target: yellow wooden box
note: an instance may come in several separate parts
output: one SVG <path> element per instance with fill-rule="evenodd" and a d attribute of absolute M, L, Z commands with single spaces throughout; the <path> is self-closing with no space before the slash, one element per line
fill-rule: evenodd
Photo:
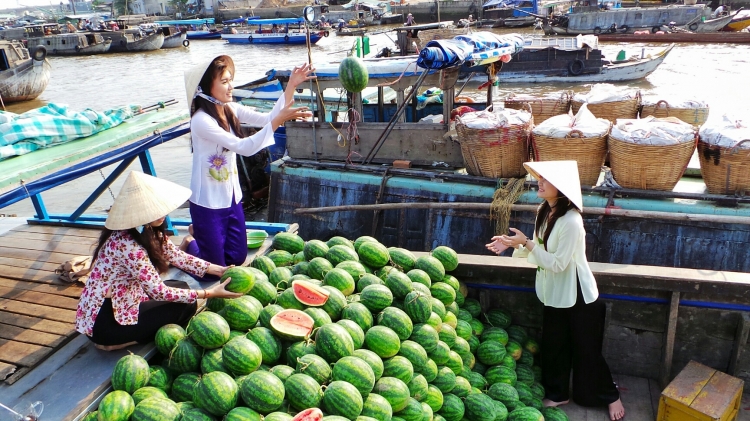
<path fill-rule="evenodd" d="M 736 378 L 691 360 L 687 365 L 669 385 L 662 392 L 659 403 L 657 421 L 690 421 L 695 420 L 708 421 L 712 420 L 723 421 L 732 421 L 737 419 L 741 402 L 743 387 L 743 382 Z"/>

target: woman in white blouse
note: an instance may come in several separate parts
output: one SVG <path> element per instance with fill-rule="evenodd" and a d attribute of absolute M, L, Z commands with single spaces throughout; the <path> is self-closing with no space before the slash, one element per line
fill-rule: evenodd
<path fill-rule="evenodd" d="M 242 198 L 235 155 L 250 156 L 269 146 L 274 144 L 273 132 L 287 121 L 311 116 L 306 107 L 292 108 L 294 92 L 298 85 L 315 77 L 310 75 L 314 70 L 307 64 L 293 70 L 284 93 L 279 99 L 270 113 L 258 113 L 252 108 L 233 102 L 232 84 L 235 73 L 234 63 L 229 56 L 222 55 L 199 65 L 184 74 L 188 101 L 191 108 L 191 144 L 193 152 L 193 164 L 191 182 L 190 212 L 192 221 L 191 234 L 181 246 L 190 254 L 218 265 L 225 266 L 243 264 L 247 254 L 245 220 L 241 202 Z M 260 128 L 256 133 L 250 136 L 245 135 L 240 123 Z"/>
<path fill-rule="evenodd" d="M 571 368 L 573 372 L 573 401 L 584 406 L 608 406 L 611 420 L 621 420 L 625 414 L 617 389 L 602 353 L 604 330 L 605 304 L 599 298 L 596 282 L 587 262 L 585 251 L 585 232 L 581 215 L 582 198 L 576 161 L 525 162 L 525 167 L 538 182 L 537 196 L 544 199 L 537 212 L 534 232 L 531 239 L 515 228 L 510 228 L 514 235 L 495 236 L 486 248 L 498 254 L 510 247 L 514 247 L 513 257 L 526 257 L 528 262 L 537 266 L 535 289 L 539 299 L 544 305 L 542 336 L 542 382 L 546 392 L 544 406 L 556 406 L 568 403 L 570 398 L 569 383 Z"/>

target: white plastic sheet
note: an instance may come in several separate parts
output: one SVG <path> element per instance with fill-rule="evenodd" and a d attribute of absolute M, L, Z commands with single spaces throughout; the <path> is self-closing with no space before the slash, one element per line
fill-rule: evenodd
<path fill-rule="evenodd" d="M 725 114 L 721 119 L 713 120 L 709 121 L 701 127 L 699 134 L 702 142 L 712 145 L 728 148 L 732 148 L 743 140 L 750 139 L 750 123 Z M 743 149 L 750 149 L 750 141 L 742 144 L 739 147 Z"/>
<path fill-rule="evenodd" d="M 574 95 L 573 100 L 579 102 L 592 104 L 601 103 L 621 101 L 634 98 L 637 92 L 625 87 L 618 87 L 612 84 L 602 84 L 594 84 L 588 93 L 578 93 Z"/>
<path fill-rule="evenodd" d="M 481 111 L 468 113 L 458 117 L 459 121 L 469 128 L 476 129 L 492 129 L 527 124 L 531 118 L 532 115 L 526 111 L 511 109 L 501 109 L 493 112 Z"/>
<path fill-rule="evenodd" d="M 584 137 L 598 137 L 603 135 L 609 130 L 610 124 L 608 120 L 596 118 L 588 109 L 587 105 L 583 104 L 575 116 L 572 112 L 552 117 L 544 121 L 534 128 L 532 132 L 537 135 L 542 135 L 557 138 L 565 138 L 571 131 L 576 130 L 580 131 Z"/>
<path fill-rule="evenodd" d="M 669 107 L 673 108 L 690 109 L 697 109 L 708 108 L 708 104 L 704 101 L 693 98 L 664 98 L 652 96 L 644 96 L 641 103 L 645 106 L 652 106 L 657 105 L 658 102 L 662 100 L 666 101 Z"/>
<path fill-rule="evenodd" d="M 675 118 L 656 118 L 651 116 L 641 119 L 618 119 L 612 129 L 610 137 L 622 141 L 639 144 L 650 145 L 673 145 L 695 141 L 695 131 L 692 125 L 683 122 Z"/>

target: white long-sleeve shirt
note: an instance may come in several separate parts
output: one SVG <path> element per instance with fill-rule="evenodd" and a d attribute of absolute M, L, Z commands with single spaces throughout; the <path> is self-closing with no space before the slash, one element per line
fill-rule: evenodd
<path fill-rule="evenodd" d="M 264 148 L 274 144 L 273 130 L 271 124 L 272 119 L 278 115 L 285 105 L 285 98 L 283 94 L 270 113 L 259 113 L 249 107 L 236 103 L 228 103 L 241 123 L 261 128 L 256 134 L 243 138 L 238 137 L 231 129 L 228 133 L 215 120 L 202 110 L 197 111 L 191 118 L 191 130 L 193 153 L 193 163 L 191 181 L 191 202 L 210 209 L 229 208 L 232 204 L 232 195 L 238 204 L 242 198 L 235 155 L 251 156 Z"/>
<path fill-rule="evenodd" d="M 538 266 L 536 277 L 535 287 L 538 298 L 544 305 L 559 308 L 570 308 L 576 303 L 577 293 L 576 279 L 580 280 L 583 297 L 586 305 L 598 299 L 598 290 L 594 276 L 589 267 L 585 252 L 585 231 L 582 218 L 579 212 L 575 210 L 570 210 L 557 220 L 550 234 L 548 244 L 542 245 L 537 239 L 536 230 L 533 237 L 534 247 L 531 251 L 522 246 L 514 251 L 513 257 L 526 257 L 528 262 Z"/>

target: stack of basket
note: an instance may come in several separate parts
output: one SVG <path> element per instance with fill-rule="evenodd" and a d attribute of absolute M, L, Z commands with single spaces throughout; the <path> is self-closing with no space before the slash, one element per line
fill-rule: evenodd
<path fill-rule="evenodd" d="M 522 109 L 526 110 L 530 108 L 533 116 L 535 124 L 539 124 L 551 117 L 567 113 L 570 108 L 570 104 L 572 96 L 572 91 L 566 91 L 558 94 L 552 94 L 541 97 L 521 95 L 517 96 L 513 93 L 504 100 L 505 108 L 516 109 Z"/>
<path fill-rule="evenodd" d="M 529 111 L 505 109 L 494 112 L 482 111 L 464 114 L 456 119 L 456 128 L 464 162 L 468 173 L 472 175 L 495 178 L 515 178 L 524 176 L 526 172 L 522 164 L 529 159 L 528 150 L 529 140 L 533 123 L 533 117 Z"/>
<path fill-rule="evenodd" d="M 640 114 L 641 117 L 652 116 L 660 118 L 669 117 L 675 117 L 691 125 L 698 127 L 704 124 L 707 119 L 709 112 L 709 108 L 707 104 L 697 101 L 689 101 L 672 106 L 665 100 L 660 100 L 653 103 L 644 99 Z"/>
<path fill-rule="evenodd" d="M 572 160 L 577 161 L 581 184 L 585 186 L 593 186 L 597 183 L 607 152 L 607 139 L 611 125 L 609 121 L 595 118 L 587 109 L 584 104 L 576 116 L 565 114 L 553 117 L 536 126 L 532 132 L 532 141 L 535 161 Z"/>
<path fill-rule="evenodd" d="M 574 95 L 571 101 L 571 105 L 573 113 L 577 113 L 581 106 L 585 103 L 588 105 L 588 109 L 598 118 L 602 118 L 614 123 L 618 119 L 633 119 L 637 117 L 641 102 L 641 95 L 640 91 L 630 92 L 625 92 L 609 84 L 597 84 L 592 87 L 589 93 L 585 94 L 578 94 Z M 611 98 L 620 98 L 618 99 L 607 99 L 608 95 Z"/>
<path fill-rule="evenodd" d="M 618 120 L 612 129 L 608 141 L 612 174 L 619 185 L 625 188 L 671 191 L 682 176 L 695 149 L 697 134 L 692 126 L 675 118 L 658 119 L 653 116 L 637 120 Z"/>
<path fill-rule="evenodd" d="M 750 192 L 750 128 L 744 126 L 742 121 L 725 116 L 722 120 L 701 128 L 698 145 L 701 173 L 709 193 L 730 195 L 739 194 L 743 195 Z"/>

